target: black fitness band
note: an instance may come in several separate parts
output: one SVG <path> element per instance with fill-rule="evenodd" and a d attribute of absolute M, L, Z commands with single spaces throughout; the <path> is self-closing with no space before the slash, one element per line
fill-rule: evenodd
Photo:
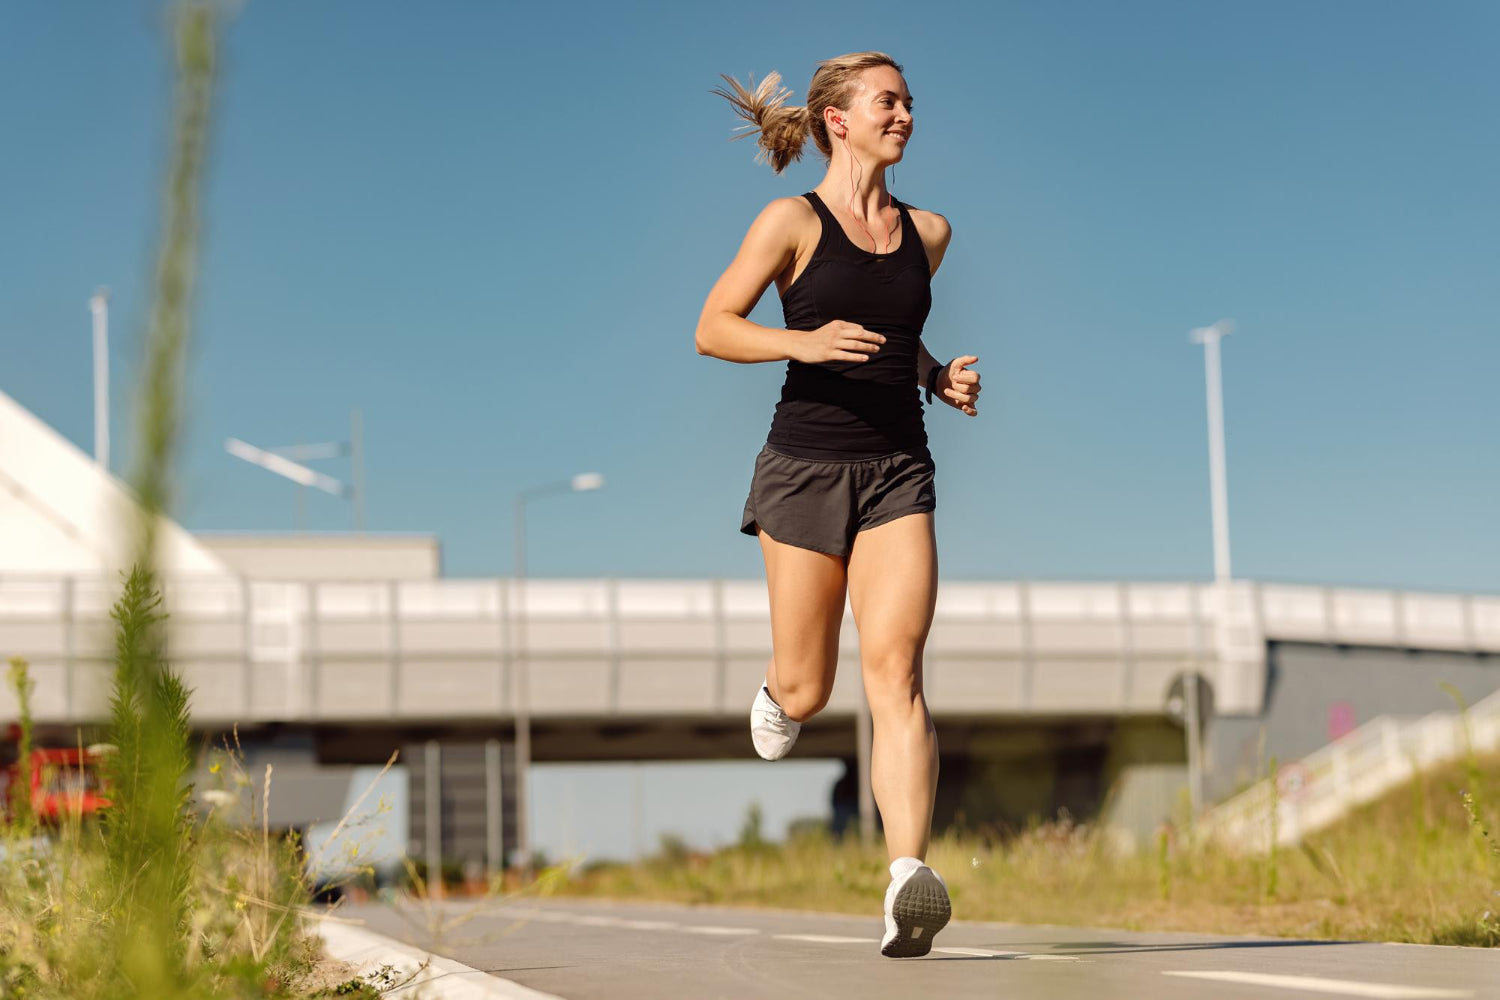
<path fill-rule="evenodd" d="M 933 400 L 934 393 L 937 391 L 936 386 L 939 373 L 945 366 L 940 364 L 932 368 L 926 381 L 926 402 L 930 404 Z"/>

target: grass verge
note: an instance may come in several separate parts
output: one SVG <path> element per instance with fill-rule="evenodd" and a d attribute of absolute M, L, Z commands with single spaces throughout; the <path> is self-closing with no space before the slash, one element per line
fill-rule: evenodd
<path fill-rule="evenodd" d="M 1337 826 L 1277 853 L 1274 862 L 1275 892 L 1268 894 L 1268 856 L 1237 856 L 1215 847 L 1191 847 L 1165 828 L 1147 850 L 1121 853 L 1100 828 L 1063 820 L 1037 824 L 1009 838 L 954 832 L 935 839 L 926 859 L 948 882 L 958 918 L 1119 928 L 1500 947 L 1500 848 L 1489 831 L 1498 827 L 1492 805 L 1500 800 L 1500 757 L 1471 759 L 1425 775 L 1356 811 Z M 582 865 L 555 890 L 561 895 L 777 907 L 877 915 L 888 880 L 885 850 L 814 831 L 781 843 L 739 844 L 710 853 L 689 852 L 675 841 L 643 863 Z"/>

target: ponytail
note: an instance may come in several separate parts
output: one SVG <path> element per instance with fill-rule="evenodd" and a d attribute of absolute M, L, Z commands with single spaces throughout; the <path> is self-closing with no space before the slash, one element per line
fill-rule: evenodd
<path fill-rule="evenodd" d="M 789 163 L 799 159 L 810 132 L 811 114 L 806 106 L 784 106 L 792 91 L 780 87 L 780 75 L 772 71 L 753 91 L 747 89 L 730 76 L 720 74 L 731 89 L 715 88 L 712 92 L 727 99 L 746 124 L 738 126 L 732 139 L 739 140 L 758 133 L 757 162 L 768 162 L 776 173 L 781 173 Z"/>

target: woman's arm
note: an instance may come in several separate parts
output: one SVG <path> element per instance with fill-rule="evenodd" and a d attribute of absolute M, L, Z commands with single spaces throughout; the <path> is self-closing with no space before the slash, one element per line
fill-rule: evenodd
<path fill-rule="evenodd" d="M 754 307 L 768 286 L 793 260 L 798 242 L 800 211 L 794 198 L 781 198 L 769 203 L 752 224 L 736 256 L 708 294 L 695 333 L 695 345 L 699 354 L 739 363 L 751 363 L 786 360 L 791 357 L 792 338 L 787 330 L 765 327 L 744 318 Z"/>
<path fill-rule="evenodd" d="M 773 279 L 793 264 L 800 238 L 817 216 L 804 198 L 784 198 L 771 202 L 754 221 L 737 255 L 709 293 L 694 335 L 697 353 L 739 363 L 793 360 L 814 364 L 830 361 L 867 361 L 886 340 L 885 336 L 837 319 L 811 331 L 795 331 L 761 326 L 745 319 Z"/>
<path fill-rule="evenodd" d="M 951 227 L 945 217 L 937 213 L 910 207 L 911 216 L 921 238 L 929 260 L 930 273 L 934 275 L 940 266 L 951 238 Z M 918 383 L 925 386 L 927 378 L 933 367 L 943 364 L 930 354 L 919 337 L 915 376 Z"/>
<path fill-rule="evenodd" d="M 937 379 L 932 385 L 932 392 L 946 403 L 970 416 L 977 416 L 977 397 L 980 391 L 980 375 L 966 368 L 979 359 L 975 356 L 960 356 L 945 364 L 932 356 L 919 337 L 914 377 L 925 389 L 933 369 L 937 367 Z M 912 217 L 926 248 L 933 275 L 940 265 L 951 237 L 951 228 L 944 217 L 935 213 L 912 209 Z"/>

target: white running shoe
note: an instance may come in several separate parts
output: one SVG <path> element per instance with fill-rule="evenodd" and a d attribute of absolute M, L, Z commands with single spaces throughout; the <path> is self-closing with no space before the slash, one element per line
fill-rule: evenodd
<path fill-rule="evenodd" d="M 881 944 L 881 954 L 886 957 L 899 958 L 924 956 L 931 950 L 933 937 L 946 925 L 951 915 L 951 904 L 945 882 L 935 871 L 921 862 L 903 867 L 900 862 L 917 860 L 902 858 L 891 864 L 893 878 L 885 896 L 884 907 L 885 931 Z"/>
<path fill-rule="evenodd" d="M 791 719 L 771 697 L 768 689 L 763 682 L 751 708 L 750 723 L 752 741 L 757 752 L 762 758 L 773 761 L 782 758 L 790 751 L 800 732 L 801 723 Z"/>

